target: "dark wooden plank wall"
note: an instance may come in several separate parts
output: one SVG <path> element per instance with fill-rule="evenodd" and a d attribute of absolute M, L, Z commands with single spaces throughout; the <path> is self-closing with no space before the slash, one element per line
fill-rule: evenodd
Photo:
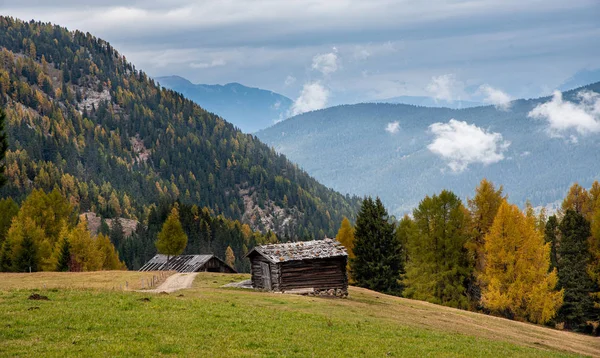
<path fill-rule="evenodd" d="M 328 289 L 336 288 L 347 289 L 348 281 L 346 270 L 347 257 L 335 257 L 333 258 L 327 258 L 297 261 L 291 261 L 280 264 L 281 268 L 280 291 L 303 288 Z"/>
<path fill-rule="evenodd" d="M 254 288 L 261 289 L 265 289 L 263 278 L 261 263 L 265 263 L 269 265 L 270 270 L 271 274 L 271 289 L 275 291 L 280 291 L 280 265 L 272 263 L 259 254 L 254 254 L 249 258 L 251 262 L 251 277 L 252 283 Z"/>
<path fill-rule="evenodd" d="M 200 271 L 218 272 L 225 273 L 235 273 L 235 271 L 231 269 L 231 268 L 214 257 L 212 257 L 209 261 L 204 264 L 200 269 Z"/>

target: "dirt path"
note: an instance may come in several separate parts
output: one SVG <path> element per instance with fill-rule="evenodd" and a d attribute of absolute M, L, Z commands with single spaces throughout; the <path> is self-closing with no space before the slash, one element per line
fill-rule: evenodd
<path fill-rule="evenodd" d="M 170 293 L 179 290 L 191 287 L 194 280 L 198 273 L 177 273 L 168 277 L 161 285 L 154 289 L 150 290 L 145 290 L 141 292 L 154 292 L 158 293 L 161 292 L 165 292 Z"/>

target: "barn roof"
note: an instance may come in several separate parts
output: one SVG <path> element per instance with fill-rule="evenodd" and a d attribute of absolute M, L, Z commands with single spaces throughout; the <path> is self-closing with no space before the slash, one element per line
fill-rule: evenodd
<path fill-rule="evenodd" d="M 257 246 L 250 251 L 246 256 L 250 256 L 254 251 L 273 263 L 311 259 L 328 258 L 346 256 L 348 255 L 344 246 L 336 240 L 327 239 L 319 240 L 299 242 L 276 244 Z"/>
<path fill-rule="evenodd" d="M 198 270 L 209 261 L 213 257 L 222 262 L 223 261 L 212 255 L 180 255 L 171 257 L 168 268 L 166 267 L 167 259 L 167 255 L 157 254 L 155 256 L 139 269 L 139 271 L 160 271 L 173 270 L 179 272 L 194 272 Z"/>

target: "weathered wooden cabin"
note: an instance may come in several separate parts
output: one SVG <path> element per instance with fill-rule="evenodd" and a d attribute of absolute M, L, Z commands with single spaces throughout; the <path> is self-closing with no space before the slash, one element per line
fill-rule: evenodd
<path fill-rule="evenodd" d="M 347 296 L 348 279 L 346 269 L 348 257 L 346 250 L 338 241 L 330 239 L 312 241 L 275 244 L 254 247 L 246 256 L 251 260 L 251 279 L 254 288 L 272 291 L 294 293 L 338 296 L 343 297 Z"/>
<path fill-rule="evenodd" d="M 189 272 L 210 272 L 233 273 L 237 273 L 237 271 L 226 263 L 213 255 L 181 255 L 171 257 L 167 267 L 167 256 L 159 254 L 155 256 L 139 269 L 139 271 L 166 271 Z"/>

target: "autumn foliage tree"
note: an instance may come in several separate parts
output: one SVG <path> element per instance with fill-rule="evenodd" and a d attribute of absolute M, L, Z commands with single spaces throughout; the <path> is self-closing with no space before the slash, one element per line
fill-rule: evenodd
<path fill-rule="evenodd" d="M 184 250 L 187 244 L 188 238 L 183 229 L 179 216 L 179 211 L 176 205 L 171 209 L 171 212 L 163 225 L 161 232 L 158 235 L 158 239 L 155 244 L 158 252 L 167 256 L 167 268 L 170 261 L 170 257 L 172 256 L 181 254 Z"/>
<path fill-rule="evenodd" d="M 482 304 L 491 311 L 511 318 L 539 323 L 546 323 L 555 316 L 563 301 L 563 291 L 555 291 L 558 279 L 556 270 L 549 271 L 550 261 L 550 245 L 544 242 L 544 238 L 540 231 L 536 229 L 535 218 L 524 215 L 519 208 L 504 201 L 500 207 L 490 231 L 485 237 L 485 251 L 486 263 L 480 278 L 485 284 L 482 293 Z"/>
<path fill-rule="evenodd" d="M 468 205 L 471 217 L 471 224 L 472 230 L 467 245 L 474 264 L 474 275 L 469 281 L 468 286 L 468 292 L 471 300 L 476 302 L 480 300 L 481 294 L 481 283 L 477 282 L 477 278 L 483 270 L 485 265 L 485 244 L 484 237 L 489 233 L 499 208 L 502 203 L 507 198 L 504 196 L 502 185 L 497 190 L 492 182 L 484 178 L 476 189 L 474 198 L 468 200 Z"/>
<path fill-rule="evenodd" d="M 339 229 L 336 236 L 337 241 L 341 243 L 345 247 L 348 254 L 348 258 L 349 260 L 347 266 L 347 271 L 350 276 L 350 260 L 353 260 L 355 258 L 354 251 L 354 229 L 352 225 L 348 219 L 345 216 L 342 221 Z M 352 280 L 351 276 L 349 279 Z"/>
<path fill-rule="evenodd" d="M 225 254 L 225 260 L 226 264 L 233 268 L 235 268 L 235 263 L 236 259 L 233 251 L 231 247 L 232 246 L 227 246 L 227 248 Z"/>

